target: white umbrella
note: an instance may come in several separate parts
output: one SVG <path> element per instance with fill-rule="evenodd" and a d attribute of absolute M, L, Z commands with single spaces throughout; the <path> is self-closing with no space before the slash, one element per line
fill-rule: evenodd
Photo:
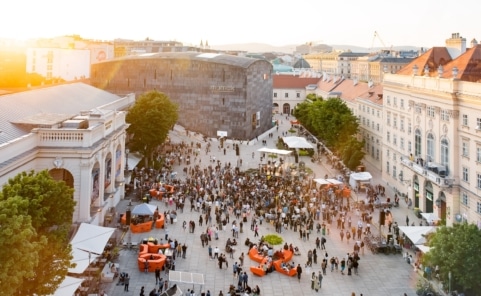
<path fill-rule="evenodd" d="M 157 208 L 157 206 L 148 204 L 147 203 L 143 203 L 136 206 L 135 206 L 131 213 L 133 215 L 154 215 L 155 212 Z"/>

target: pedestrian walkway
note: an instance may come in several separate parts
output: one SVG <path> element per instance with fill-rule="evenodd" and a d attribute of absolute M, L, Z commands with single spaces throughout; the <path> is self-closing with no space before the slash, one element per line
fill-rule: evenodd
<path fill-rule="evenodd" d="M 169 237 L 187 245 L 187 259 L 176 259 L 176 270 L 205 274 L 205 287 L 177 284 L 184 291 L 194 288 L 196 295 L 200 295 L 200 291 L 210 290 L 211 294 L 217 296 L 221 289 L 226 296 L 229 284 L 237 285 L 237 280 L 232 277 L 232 266 L 242 252 L 247 255 L 243 266 L 249 276 L 250 287 L 260 286 L 262 296 L 289 295 L 314 295 L 310 282 L 310 273 L 319 271 L 324 253 L 318 250 L 318 263 L 311 268 L 303 266 L 307 261 L 307 253 L 315 247 L 316 233 L 312 233 L 309 241 L 302 241 L 299 237 L 299 233 L 284 229 L 282 236 L 286 243 L 299 247 L 301 255 L 292 257 L 295 264 L 301 264 L 304 270 L 300 282 L 277 272 L 271 273 L 263 277 L 257 277 L 249 271 L 249 266 L 258 264 L 247 257 L 248 247 L 243 244 L 246 238 L 254 241 L 254 232 L 248 227 L 244 227 L 244 232 L 239 234 L 238 245 L 233 259 L 228 258 L 229 268 L 221 270 L 218 268 L 217 261 L 209 260 L 207 247 L 202 247 L 200 239 L 202 228 L 197 226 L 194 234 L 182 229 L 182 222 L 192 220 L 198 222 L 199 212 L 191 211 L 187 200 L 184 213 L 178 213 L 177 223 L 167 224 L 165 229 L 153 229 L 150 233 L 131 234 L 132 242 L 138 242 L 145 238 L 153 237 L 161 240 L 168 231 Z M 415 295 L 415 288 L 418 276 L 400 255 L 372 254 L 367 249 L 359 262 L 359 275 L 348 276 L 328 270 L 319 293 L 323 295 L 350 295 L 354 292 L 358 295 L 380 296 L 391 295 Z M 283 115 L 276 115 L 274 119 L 279 120 L 279 129 L 274 128 L 254 140 L 240 144 L 240 156 L 236 156 L 236 152 L 233 148 L 232 141 L 227 141 L 225 156 L 223 150 L 218 149 L 216 139 L 212 139 L 211 154 L 201 150 L 201 166 L 207 165 L 213 156 L 222 163 L 230 162 L 234 166 L 238 164 L 242 170 L 259 167 L 260 154 L 257 150 L 263 147 L 275 148 L 277 137 L 290 128 L 289 120 L 294 118 Z M 107 295 L 138 295 L 141 287 L 144 286 L 147 295 L 155 286 L 155 274 L 140 272 L 137 266 L 137 249 L 124 249 L 119 253 L 120 272 L 126 272 L 131 276 L 129 292 L 124 292 L 123 287 L 115 283 L 103 285 Z M 331 226 L 331 233 L 327 237 L 326 247 L 329 257 L 336 256 L 340 258 L 353 251 L 353 240 L 349 243 L 340 241 L 339 231 Z M 338 172 L 326 165 L 325 157 L 320 164 L 314 163 L 307 157 L 299 158 L 314 172 L 317 179 L 327 174 L 331 177 L 337 176 Z M 205 143 L 201 136 L 187 135 L 181 127 L 176 126 L 169 136 L 172 143 L 193 142 Z M 392 209 L 394 220 L 403 225 L 407 214 L 412 222 L 419 219 L 401 202 L 401 207 Z M 209 242 L 214 249 L 217 245 L 223 252 L 227 238 L 233 236 L 230 231 L 219 231 L 219 239 Z M 275 232 L 274 226 L 264 222 L 259 228 L 260 236 Z M 127 196 L 116 208 L 117 213 L 125 213 L 130 201 Z M 372 184 L 383 184 L 379 172 L 369 171 L 373 176 Z M 171 209 L 160 201 L 154 200 L 150 203 L 158 206 L 161 212 Z M 183 177 L 183 165 L 174 167 L 179 178 Z M 357 222 L 358 217 L 351 213 L 353 224 Z M 169 278 L 163 271 L 160 277 Z M 387 195 L 393 194 L 387 186 Z M 273 133 L 273 138 L 268 137 L 268 133 Z M 267 145 L 263 146 L 262 140 L 266 140 Z M 378 216 L 375 212 L 374 222 Z"/>

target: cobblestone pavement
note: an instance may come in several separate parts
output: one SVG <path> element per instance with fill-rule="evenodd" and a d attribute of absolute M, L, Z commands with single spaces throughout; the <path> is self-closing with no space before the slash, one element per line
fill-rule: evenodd
<path fill-rule="evenodd" d="M 338 272 L 328 272 L 324 278 L 319 294 L 328 295 L 350 295 L 353 291 L 358 296 L 362 293 L 366 296 L 407 295 L 416 295 L 415 288 L 418 276 L 399 254 L 373 254 L 367 250 L 360 260 L 359 275 L 346 276 Z M 200 234 L 203 229 L 197 226 L 194 234 L 182 230 L 182 222 L 193 220 L 197 223 L 200 213 L 191 211 L 187 201 L 184 213 L 178 214 L 177 223 L 167 225 L 165 229 L 154 229 L 148 233 L 132 234 L 132 242 L 137 242 L 146 237 L 163 238 L 168 230 L 169 237 L 187 245 L 187 259 L 176 259 L 176 270 L 204 274 L 205 282 L 204 287 L 178 284 L 182 291 L 193 288 L 198 296 L 200 291 L 210 290 L 211 295 L 218 295 L 221 289 L 225 296 L 229 285 L 238 283 L 232 274 L 232 266 L 242 251 L 247 255 L 248 248 L 243 243 L 246 238 L 254 239 L 254 232 L 244 226 L 244 232 L 239 234 L 239 244 L 233 259 L 228 258 L 229 268 L 220 270 L 216 261 L 209 260 L 207 248 L 200 244 Z M 249 266 L 258 264 L 246 257 L 244 268 L 248 274 L 250 287 L 260 286 L 261 295 L 269 296 L 280 295 L 313 295 L 317 294 L 310 286 L 310 273 L 319 271 L 322 254 L 319 254 L 318 263 L 311 268 L 304 268 L 300 283 L 296 278 L 290 278 L 277 272 L 273 272 L 263 277 L 257 277 L 248 270 Z M 126 272 L 131 276 L 129 292 L 124 292 L 123 286 L 117 284 L 117 279 L 112 283 L 102 284 L 107 295 L 138 295 L 143 285 L 147 295 L 155 286 L 155 273 L 141 273 L 137 266 L 137 250 L 122 249 L 118 260 L 121 272 Z M 262 147 L 262 140 L 267 140 L 267 148 L 275 148 L 274 140 L 290 128 L 289 118 L 281 115 L 275 115 L 280 123 L 279 129 L 274 128 L 262 135 L 257 140 L 241 143 L 242 170 L 258 167 L 260 154 L 256 151 Z M 316 233 L 311 234 L 310 240 L 305 242 L 300 239 L 298 233 L 291 230 L 286 230 L 281 234 L 285 242 L 298 246 L 302 255 L 293 257 L 294 262 L 304 265 L 307 260 L 307 252 L 315 247 L 315 238 L 320 235 Z M 336 256 L 341 257 L 352 251 L 353 243 L 341 242 L 337 227 L 331 227 L 331 233 L 327 237 L 326 247 L 329 257 Z M 217 147 L 217 143 L 213 141 L 211 153 L 206 155 L 203 148 L 201 165 L 207 165 L 212 155 L 223 163 L 230 162 L 233 166 L 239 162 L 232 145 L 225 153 Z M 325 175 L 336 176 L 337 172 L 325 165 L 325 159 L 319 164 L 314 164 L 308 158 L 302 159 L 318 178 Z M 187 136 L 181 127 L 176 126 L 170 135 L 171 141 L 175 143 L 196 141 L 203 142 L 201 138 L 193 135 Z M 412 222 L 418 220 L 402 201 L 400 207 L 392 209 L 394 220 L 403 225 L 407 214 Z M 218 240 L 211 241 L 212 247 L 218 246 L 223 251 L 227 239 L 233 234 L 229 231 L 220 231 Z M 271 224 L 264 222 L 259 229 L 259 234 L 263 235 L 275 232 Z M 117 213 L 124 213 L 130 201 L 126 198 L 120 202 L 116 209 Z M 370 171 L 373 176 L 372 184 L 383 184 L 380 177 L 380 172 Z M 158 205 L 161 212 L 170 209 L 163 203 L 153 199 L 152 204 Z M 183 177 L 183 166 L 175 166 L 179 178 Z M 350 213 L 355 224 L 358 218 L 355 213 Z M 386 186 L 388 196 L 393 196 L 392 190 Z M 162 272 L 163 279 L 169 276 Z M 269 138 L 268 133 L 273 133 L 273 137 Z M 377 209 L 373 217 L 378 217 Z"/>

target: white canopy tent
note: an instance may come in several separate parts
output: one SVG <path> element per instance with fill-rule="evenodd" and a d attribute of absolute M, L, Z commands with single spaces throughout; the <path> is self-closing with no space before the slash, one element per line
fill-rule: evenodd
<path fill-rule="evenodd" d="M 424 254 L 430 251 L 431 247 L 420 244 L 421 245 L 416 245 L 417 248 L 421 250 L 421 252 L 425 253 Z"/>
<path fill-rule="evenodd" d="M 282 138 L 285 144 L 290 148 L 298 148 L 311 149 L 315 148 L 304 138 L 302 137 L 298 137 L 292 136 L 290 137 L 284 137 Z"/>
<path fill-rule="evenodd" d="M 426 243 L 426 241 L 425 236 L 430 233 L 434 231 L 435 231 L 436 227 L 432 226 L 400 226 L 399 229 L 411 240 L 413 244 L 417 245 L 421 245 L 425 243 Z"/>
<path fill-rule="evenodd" d="M 340 181 L 335 179 L 325 179 L 319 178 L 317 179 L 313 179 L 315 182 L 322 186 L 323 185 L 340 185 L 344 183 Z"/>
<path fill-rule="evenodd" d="M 103 253 L 105 246 L 115 230 L 115 228 L 113 228 L 98 226 L 86 223 L 82 223 L 74 237 L 70 243 L 72 246 L 73 263 L 77 263 L 75 268 L 69 268 L 68 272 L 78 274 L 83 273 L 93 260 Z"/>
<path fill-rule="evenodd" d="M 422 217 L 430 224 L 432 224 L 434 222 L 441 220 L 436 213 L 421 213 Z"/>
<path fill-rule="evenodd" d="M 134 215 L 154 215 L 155 212 L 157 208 L 157 206 L 145 203 L 141 203 L 143 204 L 136 205 L 132 211 L 131 214 Z"/>
<path fill-rule="evenodd" d="M 64 280 L 60 285 L 53 295 L 54 296 L 72 296 L 83 281 L 83 279 L 67 276 L 66 276 Z"/>
<path fill-rule="evenodd" d="M 349 185 L 353 188 L 355 189 L 359 187 L 357 186 L 362 184 L 360 183 L 370 183 L 370 182 L 372 179 L 372 175 L 368 172 L 359 172 L 357 173 L 351 173 L 349 177 Z"/>
<path fill-rule="evenodd" d="M 169 271 L 169 282 L 173 282 L 189 284 L 195 285 L 196 284 L 201 285 L 201 290 L 205 283 L 204 280 L 204 275 L 200 273 L 196 273 L 177 271 L 171 270 L 173 271 Z"/>
<path fill-rule="evenodd" d="M 287 155 L 293 152 L 289 150 L 287 150 L 273 149 L 264 147 L 257 150 L 258 152 L 269 153 L 283 155 Z"/>

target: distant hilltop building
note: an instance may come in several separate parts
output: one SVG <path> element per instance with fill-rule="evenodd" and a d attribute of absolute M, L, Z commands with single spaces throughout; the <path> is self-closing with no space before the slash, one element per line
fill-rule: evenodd
<path fill-rule="evenodd" d="M 210 137 L 215 137 L 221 132 L 227 132 L 227 137 L 246 140 L 256 137 L 269 129 L 272 125 L 271 119 L 272 107 L 272 66 L 268 61 L 222 54 L 190 52 L 173 52 L 169 53 L 156 53 L 124 57 L 92 65 L 91 83 L 95 86 L 116 94 L 134 93 L 138 95 L 153 90 L 157 90 L 166 94 L 171 100 L 179 105 L 179 124 L 191 131 L 199 132 Z"/>

